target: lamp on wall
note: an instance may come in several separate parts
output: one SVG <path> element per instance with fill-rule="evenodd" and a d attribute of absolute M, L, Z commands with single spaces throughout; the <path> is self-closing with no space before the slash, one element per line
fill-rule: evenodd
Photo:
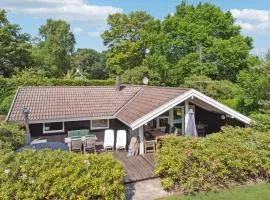
<path fill-rule="evenodd" d="M 221 115 L 221 119 L 224 120 L 225 120 L 226 116 L 225 118 L 225 115 Z"/>
<path fill-rule="evenodd" d="M 142 80 L 144 85 L 148 85 L 149 80 L 146 76 L 142 78 L 144 79 Z"/>

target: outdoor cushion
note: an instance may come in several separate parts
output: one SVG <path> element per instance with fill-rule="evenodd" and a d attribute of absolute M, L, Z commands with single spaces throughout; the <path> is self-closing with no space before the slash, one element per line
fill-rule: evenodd
<path fill-rule="evenodd" d="M 90 134 L 85 136 L 86 138 L 97 139 L 97 136 L 93 134 Z"/>
<path fill-rule="evenodd" d="M 81 129 L 83 130 L 79 130 L 79 135 L 82 136 L 86 136 L 90 134 L 90 131 L 87 129 Z"/>
<path fill-rule="evenodd" d="M 73 137 L 78 137 L 79 135 L 79 134 L 78 130 L 71 130 L 69 131 L 68 132 L 68 136 L 72 138 Z"/>
<path fill-rule="evenodd" d="M 104 139 L 104 147 L 105 149 L 109 148 L 113 148 L 114 146 L 114 130 L 108 129 L 109 130 L 105 130 Z"/>
<path fill-rule="evenodd" d="M 126 136 L 126 131 L 124 130 L 118 130 L 117 133 L 116 148 L 119 149 L 125 149 L 126 147 L 126 139 L 127 141 Z"/>

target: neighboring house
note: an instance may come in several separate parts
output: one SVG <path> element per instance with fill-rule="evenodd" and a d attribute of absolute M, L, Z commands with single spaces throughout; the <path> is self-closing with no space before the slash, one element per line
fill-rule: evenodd
<path fill-rule="evenodd" d="M 86 129 L 90 129 L 90 132 L 96 135 L 101 145 L 104 140 L 104 129 L 112 129 L 116 130 L 123 129 L 127 130 L 129 140 L 131 136 L 138 135 L 140 140 L 140 153 L 143 153 L 144 147 L 145 132 L 149 130 L 157 129 L 165 133 L 166 126 L 175 127 L 174 131 L 180 135 L 184 133 L 185 121 L 185 113 L 192 108 L 195 114 L 195 119 L 199 135 L 205 135 L 219 131 L 222 126 L 226 125 L 239 126 L 243 127 L 250 124 L 250 119 L 236 111 L 193 89 L 183 89 L 167 87 L 143 86 L 127 86 L 115 87 L 111 86 L 93 87 L 84 86 L 64 87 L 40 87 L 27 87 L 19 88 L 17 92 L 7 117 L 7 121 L 23 122 L 24 118 L 22 111 L 25 106 L 30 110 L 29 119 L 29 126 L 32 139 L 41 138 L 50 141 L 59 141 L 64 142 L 64 138 L 68 137 L 68 130 Z"/>

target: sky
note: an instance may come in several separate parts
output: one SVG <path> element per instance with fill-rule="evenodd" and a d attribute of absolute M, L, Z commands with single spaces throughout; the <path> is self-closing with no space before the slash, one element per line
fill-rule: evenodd
<path fill-rule="evenodd" d="M 76 38 L 76 48 L 90 48 L 101 51 L 106 49 L 100 36 L 101 33 L 108 28 L 106 24 L 106 19 L 109 14 L 118 13 L 127 13 L 140 10 L 145 11 L 157 18 L 162 20 L 165 16 L 175 11 L 175 7 L 182 1 L 178 0 L 95 0 L 0 0 L 0 8 L 7 10 L 8 14 L 8 18 L 12 23 L 19 24 L 24 32 L 30 33 L 33 36 L 37 36 L 39 27 L 46 22 L 47 18 L 67 20 L 71 25 L 71 29 Z M 201 2 L 209 2 L 218 6 L 225 11 L 231 11 L 235 19 L 237 24 L 241 26 L 243 35 L 252 37 L 254 46 L 252 53 L 259 56 L 263 56 L 270 47 L 270 0 L 201 0 Z M 185 0 L 190 4 L 198 4 L 199 0 Z"/>

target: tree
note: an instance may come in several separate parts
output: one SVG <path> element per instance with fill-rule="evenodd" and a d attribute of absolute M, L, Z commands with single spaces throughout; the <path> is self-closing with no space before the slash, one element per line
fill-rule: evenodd
<path fill-rule="evenodd" d="M 129 14 L 118 14 L 109 15 L 108 20 L 108 24 L 110 28 L 103 33 L 102 36 L 104 43 L 109 49 L 107 56 L 107 63 L 112 74 L 116 74 L 120 75 L 126 70 L 131 69 L 137 67 L 141 65 L 146 53 L 146 45 L 144 41 L 144 37 L 149 33 L 148 28 L 152 26 L 150 25 L 155 22 L 154 18 L 145 12 L 132 12 Z"/>
<path fill-rule="evenodd" d="M 39 29 L 39 41 L 36 47 L 33 52 L 34 57 L 35 55 L 37 65 L 43 70 L 45 71 L 48 76 L 53 76 L 60 77 L 64 75 L 70 67 L 70 59 L 71 55 L 74 50 L 75 38 L 73 34 L 70 30 L 70 25 L 66 22 L 62 20 L 56 20 L 48 19 L 45 25 L 42 25 Z"/>
<path fill-rule="evenodd" d="M 199 3 L 197 6 L 189 5 L 188 6 L 184 0 L 176 9 L 175 15 L 166 17 L 161 26 L 163 34 L 166 38 L 165 40 L 167 44 L 165 52 L 168 60 L 171 63 L 175 66 L 171 69 L 179 75 L 180 82 L 185 77 L 191 74 L 199 75 L 202 69 L 203 74 L 213 79 L 220 80 L 224 79 L 232 81 L 235 81 L 239 71 L 248 67 L 247 60 L 251 46 L 251 39 L 240 35 L 240 27 L 234 24 L 234 20 L 230 12 L 224 12 L 219 8 L 208 3 L 203 4 Z M 201 51 L 202 57 L 202 67 L 200 67 L 199 58 L 199 52 L 196 50 L 199 43 L 202 47 Z"/>
<path fill-rule="evenodd" d="M 268 49 L 266 53 L 265 58 L 266 60 L 270 60 L 270 49 Z"/>
<path fill-rule="evenodd" d="M 10 23 L 7 18 L 5 10 L 0 10 L 0 75 L 3 75 L 5 77 L 9 77 L 15 73 L 16 69 L 20 70 L 31 66 L 32 62 L 30 50 L 31 50 L 30 37 L 27 33 L 21 33 L 21 29 L 18 25 Z"/>
<path fill-rule="evenodd" d="M 106 52 L 104 52 L 100 53 L 92 49 L 77 49 L 77 51 L 72 54 L 71 65 L 73 68 L 80 69 L 81 73 L 82 71 L 86 77 L 90 79 L 104 79 L 108 78 L 108 74 L 106 64 Z"/>
<path fill-rule="evenodd" d="M 268 75 L 264 72 L 261 70 L 257 69 L 253 69 L 251 70 L 244 70 L 239 73 L 237 80 L 237 82 L 241 89 L 240 92 L 240 98 L 239 105 L 242 111 L 246 113 L 249 113 L 253 111 L 259 111 L 259 109 L 263 109 L 262 102 L 270 99 L 270 79 Z"/>
<path fill-rule="evenodd" d="M 109 46 L 108 57 L 108 64 L 113 73 L 119 74 L 128 69 L 139 69 L 142 65 L 152 71 L 160 75 L 159 80 L 161 84 L 176 86 L 182 84 L 185 77 L 192 75 L 198 75 L 202 74 L 214 80 L 227 80 L 235 82 L 237 75 L 240 71 L 249 67 L 248 60 L 249 52 L 252 47 L 252 38 L 240 36 L 240 26 L 235 25 L 233 17 L 230 12 L 223 12 L 220 8 L 208 3 L 199 3 L 197 6 L 189 5 L 184 1 L 177 7 L 174 15 L 169 15 L 162 21 L 156 20 L 151 16 L 144 12 L 135 12 L 128 14 L 117 14 L 111 15 L 108 19 L 109 30 L 105 31 L 102 36 L 105 45 Z M 199 52 L 197 47 L 200 43 L 202 47 Z M 202 55 L 200 60 L 200 54 Z"/>

